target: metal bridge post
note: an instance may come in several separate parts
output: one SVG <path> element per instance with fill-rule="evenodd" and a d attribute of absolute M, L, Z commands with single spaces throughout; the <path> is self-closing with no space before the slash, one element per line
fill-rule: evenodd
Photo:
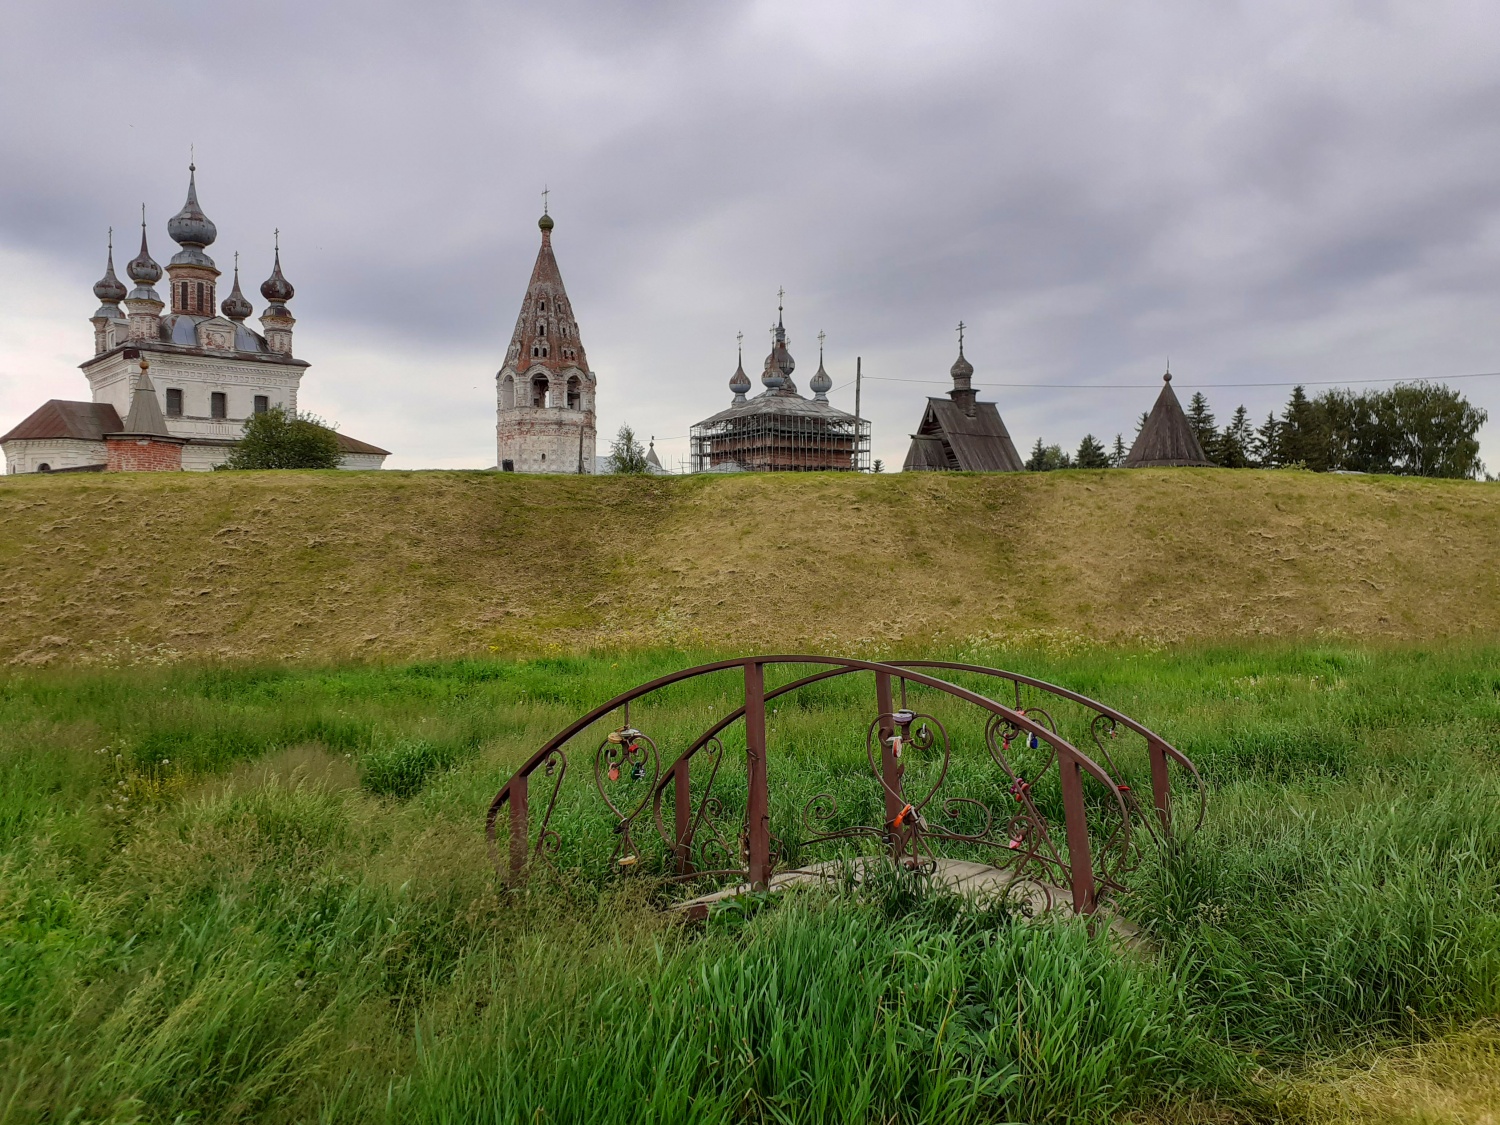
<path fill-rule="evenodd" d="M 879 724 L 878 733 L 881 749 L 881 776 L 884 792 L 885 822 L 889 835 L 889 845 L 892 859 L 896 861 L 903 852 L 908 832 L 895 824 L 905 809 L 902 787 L 902 766 L 893 753 L 892 741 L 896 732 L 893 720 L 894 706 L 891 677 L 886 672 L 877 672 L 875 678 Z"/>
<path fill-rule="evenodd" d="M 759 662 L 749 660 L 745 665 L 745 717 L 748 789 L 747 812 L 748 846 L 748 880 L 755 889 L 762 890 L 769 888 L 771 871 L 768 788 L 767 783 L 764 665 Z"/>
<path fill-rule="evenodd" d="M 674 809 L 675 845 L 678 875 L 688 875 L 692 873 L 691 852 L 691 810 L 688 760 L 678 761 L 674 771 Z"/>
<path fill-rule="evenodd" d="M 509 856 L 510 882 L 514 885 L 521 881 L 527 860 L 529 827 L 528 822 L 528 775 L 519 772 L 512 780 L 509 786 L 510 829 L 509 834 Z"/>
<path fill-rule="evenodd" d="M 1148 738 L 1148 751 L 1152 777 L 1153 797 L 1156 814 L 1165 834 L 1171 834 L 1171 806 L 1170 783 L 1167 758 L 1163 744 L 1157 738 Z"/>
<path fill-rule="evenodd" d="M 1096 893 L 1082 781 L 1082 769 L 1072 750 L 1058 747 L 1058 764 L 1064 805 L 1066 836 L 1069 857 L 1070 879 L 1075 914 L 1092 914 L 1096 906 Z"/>

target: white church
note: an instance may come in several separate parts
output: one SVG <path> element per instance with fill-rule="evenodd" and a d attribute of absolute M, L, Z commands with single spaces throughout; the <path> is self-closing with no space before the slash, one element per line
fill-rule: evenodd
<path fill-rule="evenodd" d="M 50 400 L 0 439 L 9 473 L 123 470 L 209 470 L 224 462 L 250 416 L 278 406 L 295 413 L 300 385 L 309 363 L 292 355 L 294 318 L 287 306 L 295 291 L 281 270 L 278 239 L 271 274 L 259 289 L 266 303 L 258 333 L 247 324 L 254 308 L 240 289 L 237 256 L 231 292 L 216 309 L 216 286 L 221 273 L 205 251 L 218 234 L 196 199 L 195 166 L 191 165 L 186 204 L 167 223 L 167 233 L 180 248 L 166 267 L 167 302 L 154 289 L 164 273 L 148 250 L 143 208 L 141 251 L 124 269 L 134 288 L 128 291 L 114 272 L 111 241 L 105 274 L 92 290 L 101 304 L 93 316 L 94 355 L 80 365 L 89 383 L 91 402 Z M 389 451 L 338 433 L 342 469 L 380 469 Z"/>

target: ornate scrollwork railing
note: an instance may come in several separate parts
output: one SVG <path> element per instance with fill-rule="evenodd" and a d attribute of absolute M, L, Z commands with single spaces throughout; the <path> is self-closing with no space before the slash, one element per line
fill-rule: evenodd
<path fill-rule="evenodd" d="M 625 873 L 642 866 L 641 825 L 650 823 L 663 846 L 661 873 L 672 882 L 728 878 L 764 888 L 779 871 L 795 870 L 784 857 L 840 842 L 873 845 L 895 863 L 915 870 L 935 870 L 942 849 L 957 850 L 1027 879 L 1066 890 L 1077 912 L 1092 913 L 1101 896 L 1120 889 L 1139 856 L 1141 831 L 1157 842 L 1172 834 L 1173 765 L 1198 792 L 1196 825 L 1202 822 L 1206 800 L 1201 779 L 1188 758 L 1134 719 L 1067 689 L 1003 670 L 939 661 L 879 662 L 812 656 L 772 656 L 720 661 L 661 677 L 603 703 L 555 735 L 506 782 L 490 805 L 486 825 L 492 859 L 507 882 L 519 882 L 538 861 L 556 868 L 564 843 L 556 823 L 568 764 L 565 746 L 587 728 L 620 710 L 624 721 L 606 732 L 593 756 L 593 782 L 616 838 L 608 865 Z M 843 823 L 838 793 L 822 791 L 805 800 L 792 823 L 793 847 L 773 833 L 768 771 L 767 703 L 820 682 L 861 673 L 874 677 L 875 715 L 865 728 L 864 755 L 884 812 L 879 824 Z M 631 704 L 681 681 L 734 670 L 743 674 L 743 704 L 720 717 L 667 763 L 657 740 L 631 723 Z M 984 759 L 999 771 L 975 793 L 953 793 L 956 735 L 939 715 L 907 706 L 910 688 L 984 711 Z M 720 735 L 736 723 L 744 725 L 745 813 L 732 815 L 718 789 L 728 752 Z M 1144 739 L 1151 781 L 1151 809 L 1145 812 L 1116 760 L 1121 732 Z M 1082 752 L 1062 734 L 1052 712 L 1058 704 L 1080 708 L 1099 760 Z M 931 673 L 992 678 L 1010 684 L 1014 707 Z M 812 664 L 819 669 L 767 690 L 766 668 Z M 532 824 L 532 780 L 552 782 L 537 794 L 542 816 Z M 1027 697 L 1053 701 L 1045 708 Z"/>

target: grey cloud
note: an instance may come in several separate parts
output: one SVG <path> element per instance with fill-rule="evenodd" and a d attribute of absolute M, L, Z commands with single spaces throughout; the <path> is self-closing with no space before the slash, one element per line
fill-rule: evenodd
<path fill-rule="evenodd" d="M 0 46 L 0 244 L 48 255 L 79 281 L 79 349 L 106 225 L 129 229 L 141 198 L 149 204 L 154 247 L 168 249 L 162 222 L 182 201 L 187 145 L 197 143 L 202 201 L 222 232 L 214 251 L 222 266 L 239 247 L 251 286 L 265 276 L 271 228 L 280 227 L 306 346 L 343 347 L 360 338 L 430 360 L 442 378 L 388 372 L 352 388 L 317 384 L 333 357 L 311 354 L 310 398 L 357 407 L 360 432 L 420 464 L 451 455 L 457 439 L 476 466 L 493 461 L 481 419 L 534 254 L 541 185 L 552 186 L 558 254 L 601 385 L 602 429 L 645 418 L 675 436 L 725 402 L 736 330 L 747 333 L 747 367 L 758 367 L 778 285 L 786 285 L 798 363 L 816 366 L 814 335 L 825 328 L 839 383 L 862 354 L 871 373 L 942 380 L 952 359 L 954 322 L 968 320 L 977 382 L 1149 383 L 1170 352 L 1184 382 L 1430 376 L 1500 368 L 1500 187 L 1491 168 L 1500 137 L 1500 15 L 1484 4 L 1227 6 L 943 3 L 374 4 L 118 5 L 22 1 Z M 1130 431 L 1150 392 L 996 392 L 1019 443 Z M 879 456 L 898 462 L 929 386 L 871 381 L 866 394 Z M 1485 434 L 1487 460 L 1499 468 L 1500 380 L 1471 381 L 1463 389 L 1498 417 Z M 1283 389 L 1212 392 L 1221 415 L 1242 400 L 1263 416 Z"/>

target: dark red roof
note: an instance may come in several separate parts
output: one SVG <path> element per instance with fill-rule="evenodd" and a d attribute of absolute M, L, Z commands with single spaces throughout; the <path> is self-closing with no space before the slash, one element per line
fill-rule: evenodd
<path fill-rule="evenodd" d="M 67 439 L 103 441 L 103 434 L 121 432 L 122 422 L 115 408 L 110 404 L 59 400 L 50 400 L 1 438 L 0 441 L 26 440 Z"/>

